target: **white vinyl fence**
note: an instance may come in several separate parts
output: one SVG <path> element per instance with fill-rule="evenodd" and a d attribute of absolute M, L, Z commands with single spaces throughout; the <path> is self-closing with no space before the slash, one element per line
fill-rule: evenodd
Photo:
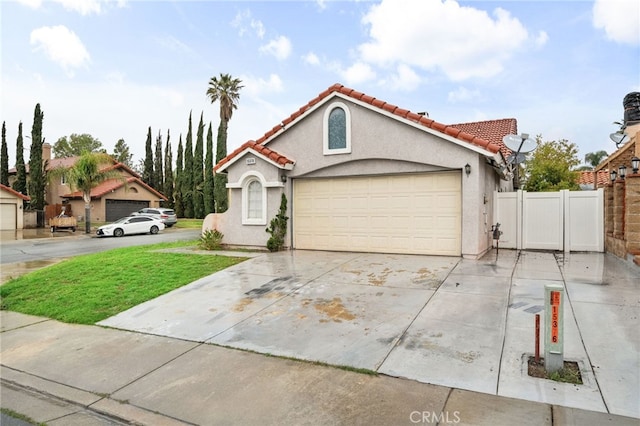
<path fill-rule="evenodd" d="M 559 250 L 567 252 L 572 251 L 585 251 L 604 252 L 604 193 L 602 188 L 595 191 L 578 191 L 540 192 L 533 193 L 522 191 L 504 193 L 495 192 L 494 216 L 503 233 L 500 238 L 499 245 L 504 248 Z"/>

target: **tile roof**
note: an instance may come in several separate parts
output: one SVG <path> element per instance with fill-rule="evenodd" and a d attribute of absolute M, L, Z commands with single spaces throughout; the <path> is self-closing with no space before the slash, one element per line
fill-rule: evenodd
<path fill-rule="evenodd" d="M 265 144 L 275 135 L 283 131 L 290 124 L 333 93 L 338 93 L 367 104 L 423 126 L 445 134 L 464 142 L 480 147 L 494 153 L 499 152 L 504 146 L 500 141 L 494 141 L 485 139 L 481 136 L 453 126 L 440 123 L 427 117 L 396 106 L 376 98 L 354 90 L 339 84 L 334 84 L 292 114 L 255 141 L 249 141 L 220 161 L 214 168 L 215 171 L 246 149 L 250 147 L 254 149 L 257 146 Z M 504 125 L 501 120 L 496 120 L 497 124 L 491 128 Z M 493 132 L 488 132 L 489 136 L 500 133 L 495 129 Z M 490 129 L 489 125 L 482 128 Z"/>
<path fill-rule="evenodd" d="M 334 84 L 320 94 L 298 110 L 282 121 L 282 125 L 278 125 L 274 127 L 259 139 L 258 138 L 257 143 L 264 143 L 275 134 L 281 131 L 290 123 L 302 115 L 311 108 L 326 98 L 333 93 L 339 93 L 368 104 L 393 114 L 397 116 L 417 123 L 460 140 L 480 147 L 494 153 L 499 152 L 500 146 L 475 135 L 462 131 L 455 127 L 437 122 L 425 116 L 398 107 L 394 105 L 344 86 L 340 84 Z"/>
<path fill-rule="evenodd" d="M 255 141 L 250 140 L 235 150 L 216 164 L 213 170 L 216 171 L 246 150 L 251 149 L 275 162 L 276 163 L 284 167 L 288 164 L 294 164 L 295 162 L 285 156 L 280 154 L 264 145 L 261 144 Z"/>
<path fill-rule="evenodd" d="M 578 178 L 578 184 L 583 185 L 593 185 L 594 181 L 594 171 L 580 171 Z M 610 177 L 608 170 L 598 170 L 597 173 L 597 185 L 599 186 L 608 185 Z"/>
<path fill-rule="evenodd" d="M 0 189 L 1 189 L 26 201 L 30 201 L 30 197 L 19 192 L 9 187 L 2 184 L 0 184 Z"/>
<path fill-rule="evenodd" d="M 506 118 L 504 119 L 490 120 L 474 122 L 453 124 L 451 126 L 458 128 L 463 131 L 475 135 L 499 146 L 501 152 L 505 158 L 512 152 L 503 142 L 503 137 L 509 134 L 518 134 L 517 126 L 517 122 L 515 118 Z"/>
<path fill-rule="evenodd" d="M 118 179 L 109 179 L 91 190 L 91 198 L 99 198 L 125 185 L 125 181 Z M 125 180 L 127 184 L 136 183 L 142 186 L 149 191 L 166 201 L 167 197 L 162 194 L 145 183 L 140 179 L 136 177 L 129 177 Z M 76 191 L 68 194 L 61 195 L 62 198 L 82 198 L 82 191 Z"/>

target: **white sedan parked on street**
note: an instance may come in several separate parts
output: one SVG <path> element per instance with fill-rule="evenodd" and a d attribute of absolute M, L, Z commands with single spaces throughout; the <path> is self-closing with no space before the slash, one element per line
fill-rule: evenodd
<path fill-rule="evenodd" d="M 146 234 L 144 233 L 156 234 L 165 228 L 164 223 L 157 219 L 147 216 L 131 216 L 127 217 L 124 217 L 110 224 L 104 225 L 98 228 L 97 233 L 98 236 L 111 236 L 120 237 L 124 235 L 139 234 Z"/>

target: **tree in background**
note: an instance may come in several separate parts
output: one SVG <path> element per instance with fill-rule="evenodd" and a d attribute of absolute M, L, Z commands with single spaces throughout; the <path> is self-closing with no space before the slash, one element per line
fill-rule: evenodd
<path fill-rule="evenodd" d="M 154 160 L 154 188 L 159 191 L 163 191 L 164 187 L 163 157 L 162 156 L 162 138 L 160 130 L 156 139 L 155 155 Z"/>
<path fill-rule="evenodd" d="M 42 137 L 43 115 L 39 102 L 34 109 L 34 119 L 32 127 L 29 167 L 29 180 L 28 184 L 29 188 L 30 203 L 30 207 L 35 210 L 43 210 L 45 206 L 46 171 L 46 165 L 43 161 L 42 152 L 44 141 Z"/>
<path fill-rule="evenodd" d="M 153 180 L 154 176 L 153 167 L 153 159 L 152 142 L 151 127 L 149 127 L 146 141 L 145 146 L 145 155 L 144 166 L 142 176 L 142 180 L 150 186 L 155 188 Z"/>
<path fill-rule="evenodd" d="M 563 189 L 574 190 L 580 190 L 579 186 L 577 182 L 578 173 L 573 169 L 581 163 L 577 156 L 578 150 L 576 145 L 565 140 L 543 142 L 540 135 L 536 137 L 537 147 L 530 158 L 525 165 L 525 171 L 526 181 L 523 189 L 531 192 L 538 191 L 558 191 Z"/>
<path fill-rule="evenodd" d="M 206 154 L 204 164 L 204 184 L 203 188 L 204 208 L 204 216 L 214 212 L 214 187 L 213 164 L 213 147 L 212 126 L 210 121 L 209 126 L 208 125 L 206 148 Z"/>
<path fill-rule="evenodd" d="M 193 179 L 193 154 L 192 131 L 192 116 L 190 112 L 189 119 L 188 129 L 184 151 L 184 166 L 182 178 L 181 192 L 183 197 L 184 215 L 185 218 L 194 218 L 193 197 L 194 192 Z"/>
<path fill-rule="evenodd" d="M 61 137 L 53 146 L 53 151 L 55 158 L 62 158 L 79 156 L 86 152 L 106 152 L 102 146 L 102 143 L 88 134 L 77 134 L 73 133 L 68 137 Z"/>
<path fill-rule="evenodd" d="M 9 182 L 8 177 L 9 177 L 8 170 L 9 170 L 8 149 L 6 139 L 6 125 L 3 120 L 1 138 L 0 161 L 0 184 L 7 186 L 9 186 Z"/>
<path fill-rule="evenodd" d="M 599 150 L 601 151 L 591 152 L 586 154 L 585 156 L 585 160 L 584 160 L 587 165 L 591 166 L 590 170 L 595 170 L 595 169 L 604 159 L 608 157 L 608 153 L 603 150 Z"/>
<path fill-rule="evenodd" d="M 184 218 L 184 209 L 182 193 L 183 177 L 183 151 L 182 138 L 180 134 L 179 141 L 177 150 L 177 154 L 176 167 L 174 188 L 175 208 L 176 216 L 180 218 Z"/>
<path fill-rule="evenodd" d="M 72 167 L 58 167 L 50 171 L 50 177 L 59 177 L 63 176 L 72 191 L 81 191 L 85 205 L 85 231 L 87 234 L 91 233 L 90 215 L 91 211 L 91 190 L 107 180 L 115 179 L 125 181 L 127 180 L 120 171 L 102 166 L 113 164 L 113 158 L 106 153 L 84 152 Z"/>
<path fill-rule="evenodd" d="M 194 190 L 193 195 L 194 217 L 200 219 L 204 218 L 204 209 L 203 186 L 204 181 L 203 168 L 203 147 L 204 143 L 203 138 L 204 129 L 203 118 L 203 113 L 201 113 L 200 121 L 198 126 L 196 142 L 193 159 L 193 186 Z"/>
<path fill-rule="evenodd" d="M 227 135 L 228 123 L 232 117 L 233 110 L 237 108 L 237 104 L 239 100 L 239 92 L 242 87 L 242 80 L 236 78 L 232 78 L 230 74 L 221 74 L 219 78 L 213 76 L 209 82 L 209 87 L 206 93 L 210 99 L 212 104 L 219 100 L 220 105 L 219 109 L 220 117 L 220 121 L 217 138 L 216 163 L 227 156 Z M 214 188 L 216 208 L 216 212 L 223 212 L 227 210 L 228 206 L 227 191 L 226 187 L 227 177 L 225 174 L 216 174 L 214 180 Z"/>
<path fill-rule="evenodd" d="M 165 148 L 164 179 L 164 183 L 163 194 L 169 199 L 165 202 L 166 207 L 171 209 L 175 209 L 174 192 L 174 182 L 172 160 L 172 156 L 170 140 L 170 133 L 168 129 L 167 134 L 167 140 Z"/>
<path fill-rule="evenodd" d="M 115 145 L 114 150 L 112 155 L 115 160 L 120 163 L 125 164 L 128 168 L 133 168 L 132 160 L 134 155 L 130 153 L 130 149 L 123 139 L 119 139 Z"/>
<path fill-rule="evenodd" d="M 23 151 L 24 151 L 22 131 L 22 122 L 19 122 L 18 133 L 16 147 L 16 179 L 13 184 L 13 189 L 18 192 L 27 195 L 27 189 L 26 168 L 24 160 L 24 156 Z"/>

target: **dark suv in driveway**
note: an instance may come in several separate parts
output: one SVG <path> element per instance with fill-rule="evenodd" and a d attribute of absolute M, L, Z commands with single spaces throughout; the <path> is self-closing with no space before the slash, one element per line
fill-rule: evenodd
<path fill-rule="evenodd" d="M 177 223 L 177 217 L 174 210 L 166 208 L 144 208 L 132 214 L 133 215 L 141 215 L 150 216 L 155 218 L 163 222 L 166 227 L 171 227 Z"/>

